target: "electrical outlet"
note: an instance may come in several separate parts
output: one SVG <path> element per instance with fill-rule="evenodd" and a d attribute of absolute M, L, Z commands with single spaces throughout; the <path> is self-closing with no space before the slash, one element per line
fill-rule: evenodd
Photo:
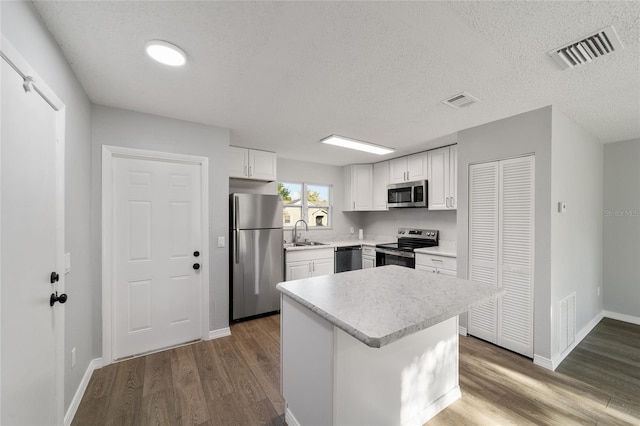
<path fill-rule="evenodd" d="M 218 247 L 224 247 L 225 245 L 225 237 L 223 236 L 218 236 Z"/>
<path fill-rule="evenodd" d="M 71 365 L 72 369 L 75 365 L 76 363 L 76 347 L 73 347 L 71 351 Z"/>
<path fill-rule="evenodd" d="M 65 267 L 65 274 L 70 272 L 71 268 L 71 257 L 70 259 L 71 253 L 65 253 L 64 257 Z"/>

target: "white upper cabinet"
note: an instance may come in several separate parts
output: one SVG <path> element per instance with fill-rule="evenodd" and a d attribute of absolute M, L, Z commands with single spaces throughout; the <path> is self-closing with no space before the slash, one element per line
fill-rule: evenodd
<path fill-rule="evenodd" d="M 235 178 L 270 181 L 276 181 L 276 166 L 277 162 L 275 153 L 231 146 L 229 148 L 229 178 Z"/>
<path fill-rule="evenodd" d="M 359 164 L 355 165 L 348 165 L 343 168 L 344 190 L 344 200 L 343 211 L 368 211 L 373 209 L 373 166 L 370 164 Z"/>
<path fill-rule="evenodd" d="M 373 210 L 388 210 L 387 201 L 387 188 L 389 183 L 390 173 L 389 167 L 390 161 L 385 161 L 383 162 L 375 163 L 373 166 Z"/>
<path fill-rule="evenodd" d="M 390 160 L 390 183 L 399 183 L 418 180 L 427 179 L 427 152 L 423 152 L 411 155 Z"/>
<path fill-rule="evenodd" d="M 454 145 L 428 151 L 427 153 L 428 163 L 428 208 L 431 210 L 441 210 L 456 209 L 457 205 L 456 196 L 457 150 L 457 145 Z"/>

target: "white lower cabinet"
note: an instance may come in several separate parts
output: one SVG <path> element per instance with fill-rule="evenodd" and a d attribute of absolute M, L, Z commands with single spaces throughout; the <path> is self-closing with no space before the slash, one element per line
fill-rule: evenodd
<path fill-rule="evenodd" d="M 324 248 L 322 249 L 317 249 L 290 251 L 286 252 L 285 278 L 287 281 L 325 275 L 334 274 L 334 248 Z"/>
<path fill-rule="evenodd" d="M 362 268 L 365 269 L 372 268 L 376 266 L 376 257 L 375 248 L 372 246 L 368 246 L 362 245 Z"/>
<path fill-rule="evenodd" d="M 438 274 L 455 277 L 457 272 L 457 258 L 420 253 L 416 253 L 416 270 L 422 270 Z"/>

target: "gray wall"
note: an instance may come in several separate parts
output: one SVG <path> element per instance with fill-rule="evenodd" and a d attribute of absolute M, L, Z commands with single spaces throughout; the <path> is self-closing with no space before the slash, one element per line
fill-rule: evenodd
<path fill-rule="evenodd" d="M 56 43 L 47 30 L 30 2 L 13 2 L 1 1 L 0 5 L 2 18 L 2 33 L 32 66 L 66 105 L 65 174 L 65 252 L 71 252 L 71 271 L 64 278 L 69 301 L 65 306 L 65 410 L 67 409 L 91 360 L 101 355 L 93 345 L 93 335 L 98 325 L 92 312 L 92 301 L 100 297 L 100 291 L 90 269 L 90 181 L 90 157 L 91 153 L 90 136 L 90 102 L 69 66 Z M 70 355 L 72 347 L 76 348 L 77 364 L 71 369 Z"/>
<path fill-rule="evenodd" d="M 552 115 L 551 234 L 551 286 L 552 320 L 551 327 L 552 337 L 551 355 L 558 353 L 559 335 L 559 317 L 560 301 L 574 292 L 576 293 L 576 333 L 582 329 L 602 311 L 603 259 L 603 221 L 602 217 L 603 197 L 603 146 L 600 141 L 588 133 L 554 107 Z M 567 206 L 567 213 L 558 213 L 557 202 L 564 202 Z"/>
<path fill-rule="evenodd" d="M 604 150 L 604 307 L 605 311 L 632 317 L 627 319 L 640 324 L 640 154 L 640 138 L 605 145 Z"/>
<path fill-rule="evenodd" d="M 470 164 L 485 162 L 535 153 L 535 242 L 534 295 L 534 354 L 551 359 L 551 347 L 550 299 L 551 291 L 550 273 L 551 257 L 551 205 L 550 201 L 551 185 L 551 173 L 552 107 L 546 107 L 458 132 L 458 199 L 457 222 L 458 231 L 457 256 L 458 277 L 467 278 L 468 269 L 468 169 Z M 461 325 L 466 327 L 466 317 L 461 315 Z"/>
<path fill-rule="evenodd" d="M 94 343 L 97 353 L 101 353 L 102 335 L 101 330 L 102 302 L 99 296 L 101 269 L 101 176 L 102 171 L 101 154 L 102 145 L 107 145 L 202 156 L 209 157 L 209 205 L 210 245 L 209 249 L 210 273 L 210 331 L 228 327 L 228 305 L 229 301 L 228 282 L 228 245 L 223 248 L 217 248 L 217 236 L 224 236 L 228 243 L 228 163 L 229 130 L 195 123 L 172 119 L 98 105 L 93 105 L 92 112 L 92 234 L 93 280 L 96 284 L 97 296 L 93 299 L 94 321 L 98 325 L 94 330 Z"/>
<path fill-rule="evenodd" d="M 399 227 L 404 227 L 428 229 L 436 229 L 440 231 L 440 240 L 457 242 L 457 226 L 456 211 L 431 211 L 427 209 L 417 208 L 419 209 L 392 209 L 388 211 L 365 212 L 361 213 L 362 219 L 359 226 L 364 229 L 365 234 L 394 236 Z"/>

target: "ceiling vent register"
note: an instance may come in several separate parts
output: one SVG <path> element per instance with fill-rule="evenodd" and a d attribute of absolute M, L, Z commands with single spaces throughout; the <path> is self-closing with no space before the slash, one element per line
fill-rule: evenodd
<path fill-rule="evenodd" d="M 466 92 L 462 92 L 451 97 L 441 101 L 443 103 L 453 108 L 458 109 L 466 108 L 475 103 L 480 102 L 480 100 Z"/>
<path fill-rule="evenodd" d="M 600 57 L 611 54 L 615 51 L 623 49 L 623 46 L 613 26 L 609 26 L 593 34 L 568 44 L 562 47 L 550 51 L 549 54 L 564 70 L 573 68 L 587 64 Z"/>

